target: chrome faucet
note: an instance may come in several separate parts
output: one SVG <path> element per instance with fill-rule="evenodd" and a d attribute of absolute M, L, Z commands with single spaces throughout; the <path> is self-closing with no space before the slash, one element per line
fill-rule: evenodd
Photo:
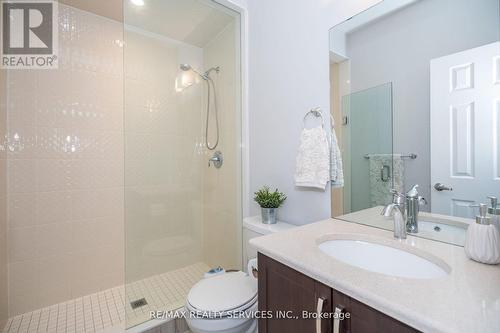
<path fill-rule="evenodd" d="M 393 196 L 393 201 L 384 208 L 381 214 L 387 217 L 394 216 L 394 237 L 398 239 L 405 239 L 407 235 L 407 232 L 412 233 L 418 233 L 418 218 L 420 206 L 427 203 L 425 199 L 419 195 L 417 189 L 419 185 L 415 185 L 405 194 L 401 193 L 394 189 L 390 189 Z"/>
<path fill-rule="evenodd" d="M 407 230 L 406 203 L 406 196 L 392 188 L 391 192 L 393 195 L 393 201 L 382 209 L 381 215 L 394 218 L 394 237 L 397 239 L 407 239 Z"/>
<path fill-rule="evenodd" d="M 406 194 L 407 224 L 406 223 L 407 232 L 412 233 L 418 233 L 418 217 L 421 205 L 427 204 L 427 201 L 421 196 L 419 194 L 417 189 L 419 185 L 415 184 Z"/>

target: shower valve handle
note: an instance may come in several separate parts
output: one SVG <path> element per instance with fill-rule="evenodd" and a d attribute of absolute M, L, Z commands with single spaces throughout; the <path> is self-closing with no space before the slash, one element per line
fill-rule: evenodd
<path fill-rule="evenodd" d="M 208 163 L 208 167 L 210 167 L 213 162 L 214 167 L 218 169 L 222 166 L 223 162 L 223 156 L 221 152 L 217 150 L 209 160 Z"/>

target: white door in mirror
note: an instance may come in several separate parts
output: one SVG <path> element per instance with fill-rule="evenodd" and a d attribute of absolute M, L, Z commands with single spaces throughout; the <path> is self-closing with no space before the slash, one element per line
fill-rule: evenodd
<path fill-rule="evenodd" d="M 432 212 L 441 214 L 473 218 L 474 212 L 469 206 L 474 203 L 483 202 L 488 195 L 500 196 L 500 48 L 500 41 L 487 45 L 431 60 L 431 184 L 441 183 L 451 190 L 443 190 L 433 189 L 431 195 Z"/>

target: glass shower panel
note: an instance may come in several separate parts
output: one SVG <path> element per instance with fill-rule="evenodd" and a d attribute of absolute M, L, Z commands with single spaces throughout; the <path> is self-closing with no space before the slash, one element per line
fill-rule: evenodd
<path fill-rule="evenodd" d="M 124 2 L 124 62 L 125 84 L 124 90 L 125 174 L 125 227 L 126 257 L 125 261 L 126 289 L 125 301 L 127 326 L 134 326 L 150 319 L 150 311 L 175 310 L 184 306 L 189 289 L 211 268 L 220 266 L 226 269 L 241 269 L 241 240 L 240 149 L 240 90 L 239 35 L 240 23 L 238 14 L 211 1 L 199 0 L 182 0 L 160 1 L 146 1 L 142 7 L 128 1 Z M 219 169 L 215 163 L 209 163 L 215 152 L 222 152 L 223 162 Z"/>
<path fill-rule="evenodd" d="M 392 105 L 392 83 L 385 84 L 343 96 L 342 101 L 343 113 L 349 121 L 343 130 L 346 146 L 343 159 L 350 162 L 346 169 L 346 189 L 344 193 L 344 209 L 346 213 L 353 212 L 390 202 L 391 197 L 389 191 L 393 186 L 393 165 L 392 118 L 393 114 Z"/>

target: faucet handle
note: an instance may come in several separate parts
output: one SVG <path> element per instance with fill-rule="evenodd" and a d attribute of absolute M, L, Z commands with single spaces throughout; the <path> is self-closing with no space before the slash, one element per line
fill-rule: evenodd
<path fill-rule="evenodd" d="M 419 195 L 418 200 L 419 205 L 424 206 L 422 205 L 427 205 L 428 203 L 428 202 L 424 197 L 420 196 Z"/>
<path fill-rule="evenodd" d="M 491 208 L 496 209 L 497 207 L 498 202 L 498 198 L 493 196 L 489 196 L 486 198 L 490 199 L 491 203 Z"/>
<path fill-rule="evenodd" d="M 416 184 L 411 187 L 411 188 L 406 194 L 407 197 L 415 197 L 415 198 L 419 197 L 418 189 L 419 185 L 417 184 Z"/>
<path fill-rule="evenodd" d="M 390 192 L 392 194 L 398 196 L 405 197 L 405 194 L 402 193 L 395 189 L 391 189 Z"/>
<path fill-rule="evenodd" d="M 212 166 L 210 165 L 212 164 L 218 169 L 222 166 L 223 162 L 223 156 L 221 152 L 217 150 L 209 160 L 208 163 L 208 167 Z"/>

